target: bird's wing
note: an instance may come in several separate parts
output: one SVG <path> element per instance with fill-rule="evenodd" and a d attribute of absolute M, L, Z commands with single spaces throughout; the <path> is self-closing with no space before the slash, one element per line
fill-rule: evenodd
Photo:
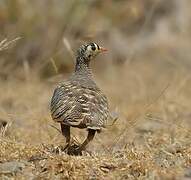
<path fill-rule="evenodd" d="M 94 89 L 84 88 L 76 84 L 71 82 L 68 82 L 61 85 L 55 89 L 51 102 L 51 114 L 53 119 L 57 122 L 61 122 L 72 126 L 87 127 L 94 129 L 99 129 L 104 126 L 108 117 L 108 109 L 107 98 L 99 91 Z"/>
<path fill-rule="evenodd" d="M 84 117 L 84 122 L 88 128 L 95 129 L 99 129 L 102 127 L 104 127 L 107 122 L 108 117 L 109 113 L 108 102 L 106 96 L 99 91 L 95 91 L 89 90 L 89 92 L 85 94 L 88 100 L 86 104 L 87 109 L 89 109 L 89 112 L 88 117 L 87 115 L 85 119 Z"/>
<path fill-rule="evenodd" d="M 77 120 L 81 118 L 81 107 L 79 102 L 77 102 L 78 91 L 78 87 L 75 85 L 69 82 L 66 82 L 62 84 L 55 89 L 53 96 L 51 100 L 51 106 L 50 104 L 51 109 L 51 113 L 53 120 L 55 120 L 57 122 L 62 122 L 67 124 L 68 122 L 73 123 L 71 122 L 76 123 L 77 121 Z"/>

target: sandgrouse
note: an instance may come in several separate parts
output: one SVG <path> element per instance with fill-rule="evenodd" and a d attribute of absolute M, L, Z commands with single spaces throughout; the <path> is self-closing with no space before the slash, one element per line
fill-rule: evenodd
<path fill-rule="evenodd" d="M 86 128 L 88 131 L 88 135 L 86 139 L 77 149 L 79 153 L 83 151 L 89 142 L 94 138 L 96 131 L 100 131 L 105 125 L 107 121 L 109 114 L 107 98 L 101 91 L 96 84 L 93 78 L 92 73 L 90 66 L 90 61 L 101 52 L 107 51 L 106 49 L 99 46 L 95 43 L 90 43 L 86 45 L 83 45 L 78 49 L 76 59 L 75 71 L 68 80 L 61 83 L 54 91 L 53 96 L 51 100 L 51 113 L 52 119 L 56 122 L 60 123 L 62 133 L 66 140 L 68 147 L 70 146 L 70 127 L 82 128 Z"/>

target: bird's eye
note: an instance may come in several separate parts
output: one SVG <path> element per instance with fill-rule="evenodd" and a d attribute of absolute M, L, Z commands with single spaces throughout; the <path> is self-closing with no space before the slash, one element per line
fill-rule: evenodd
<path fill-rule="evenodd" d="M 95 45 L 92 45 L 91 48 L 94 52 L 96 49 Z"/>

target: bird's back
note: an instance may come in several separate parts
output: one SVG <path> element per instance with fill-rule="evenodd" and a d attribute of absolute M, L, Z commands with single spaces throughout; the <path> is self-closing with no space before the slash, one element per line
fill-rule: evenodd
<path fill-rule="evenodd" d="M 69 125 L 74 127 L 85 128 L 95 129 L 99 130 L 105 125 L 108 118 L 109 111 L 108 110 L 108 103 L 106 97 L 97 86 L 91 77 L 86 76 L 79 74 L 74 74 L 69 80 L 62 83 L 55 89 L 51 102 L 51 114 L 54 121 Z"/>

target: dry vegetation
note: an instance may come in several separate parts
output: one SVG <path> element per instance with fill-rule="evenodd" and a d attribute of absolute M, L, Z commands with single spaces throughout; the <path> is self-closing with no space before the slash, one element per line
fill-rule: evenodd
<path fill-rule="evenodd" d="M 115 1 L 108 0 L 76 1 L 48 0 L 40 1 L 2 0 L 0 4 L 0 122 L 1 129 L 0 133 L 0 179 L 7 179 L 11 178 L 20 179 L 186 179 L 191 179 L 191 76 L 190 72 L 191 64 L 191 56 L 190 52 L 191 46 L 191 3 L 187 0 L 143 0 Z M 60 127 L 51 120 L 49 112 L 49 103 L 52 92 L 56 84 L 71 73 L 73 69 L 73 52 L 82 42 L 94 41 L 107 47 L 109 51 L 107 55 L 99 56 L 92 64 L 96 80 L 108 96 L 112 110 L 118 111 L 120 119 L 113 125 L 108 125 L 108 129 L 97 135 L 83 156 L 69 156 L 60 151 L 60 146 L 64 145 L 64 139 L 60 133 L 55 127 Z M 74 130 L 73 138 L 81 142 L 85 136 L 85 132 L 81 130 Z"/>

